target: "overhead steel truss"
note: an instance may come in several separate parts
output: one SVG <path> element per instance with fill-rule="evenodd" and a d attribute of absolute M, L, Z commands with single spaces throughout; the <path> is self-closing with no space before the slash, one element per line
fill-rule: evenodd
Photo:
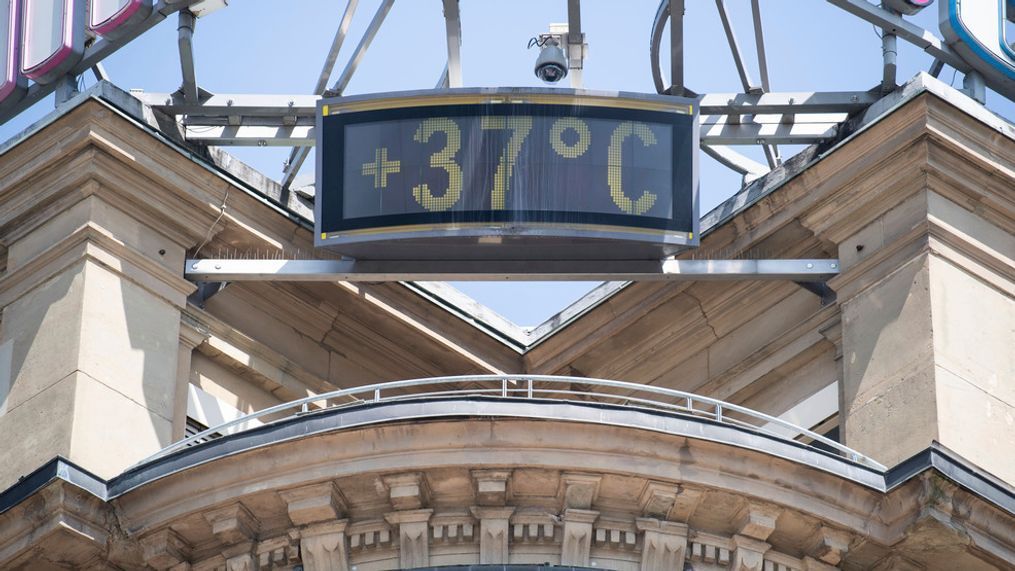
<path fill-rule="evenodd" d="M 968 65 L 937 36 L 904 19 L 901 15 L 864 0 L 826 0 L 833 5 L 882 29 L 884 68 L 881 85 L 869 91 L 794 93 L 771 92 L 760 0 L 750 0 L 758 78 L 753 77 L 740 46 L 725 0 L 715 0 L 716 7 L 744 92 L 705 94 L 701 106 L 701 149 L 721 163 L 744 176 L 745 183 L 780 165 L 782 160 L 778 146 L 820 143 L 837 137 L 840 125 L 852 114 L 862 111 L 895 87 L 896 41 L 899 37 L 923 49 L 936 59 L 932 71 L 939 72 L 945 63 L 964 73 L 970 72 Z M 292 146 L 282 177 L 283 188 L 289 187 L 302 166 L 314 142 L 314 108 L 320 95 L 341 96 L 395 1 L 383 0 L 337 82 L 325 93 L 325 87 L 358 1 L 349 0 L 316 87 L 311 95 L 274 96 L 245 94 L 213 95 L 202 93 L 195 103 L 196 86 L 189 85 L 188 60 L 183 57 L 184 44 L 181 40 L 184 86 L 175 94 L 148 93 L 138 95 L 146 104 L 180 119 L 186 138 L 196 143 L 219 146 Z M 683 23 L 686 0 L 661 0 L 651 34 L 650 52 L 653 79 L 659 94 L 695 95 L 684 82 L 684 42 Z M 447 44 L 447 65 L 435 88 L 457 88 L 463 86 L 460 48 L 462 35 L 459 0 L 442 0 Z M 569 25 L 569 56 L 583 57 L 579 0 L 567 0 Z M 734 147 L 761 145 L 766 165 L 736 151 Z M 662 46 L 668 45 L 670 81 L 662 76 Z M 669 20 L 669 37 L 666 43 L 664 28 Z M 581 60 L 571 72 L 580 74 Z M 973 80 L 973 90 L 983 83 Z"/>
<path fill-rule="evenodd" d="M 752 76 L 730 18 L 726 0 L 714 0 L 743 90 L 739 93 L 705 95 L 702 104 L 701 136 L 702 150 L 749 181 L 780 165 L 779 144 L 810 144 L 834 139 L 842 122 L 896 87 L 896 41 L 902 38 L 934 57 L 931 73 L 937 76 L 945 64 L 965 74 L 964 84 L 969 94 L 982 100 L 984 88 L 991 86 L 940 38 L 872 0 L 826 0 L 830 4 L 881 29 L 884 58 L 881 84 L 870 91 L 795 93 L 771 92 L 760 0 L 750 0 L 758 78 Z M 102 59 L 174 12 L 179 12 L 179 48 L 182 80 L 180 90 L 172 94 L 139 94 L 143 101 L 180 121 L 187 138 L 194 143 L 218 146 L 292 146 L 281 177 L 283 188 L 289 187 L 304 163 L 313 144 L 313 113 L 318 97 L 342 95 L 394 4 L 394 0 L 382 1 L 337 80 L 326 90 L 359 0 L 347 0 L 343 13 L 335 15 L 339 26 L 311 94 L 287 96 L 209 94 L 199 87 L 195 69 L 195 45 L 196 20 L 188 8 L 199 0 L 159 0 L 150 18 L 135 28 L 130 36 L 116 41 L 99 40 L 88 46 L 83 59 L 65 81 L 31 86 L 26 98 L 0 116 L 4 122 L 56 90 L 58 103 L 74 92 L 73 77 L 90 70 L 103 79 Z M 651 73 L 659 94 L 696 95 L 684 82 L 684 16 L 687 0 L 660 0 L 650 37 Z M 442 0 L 447 46 L 447 64 L 436 89 L 462 87 L 461 57 L 462 25 L 459 0 Z M 568 0 L 568 54 L 575 87 L 579 87 L 585 52 L 581 21 L 581 0 Z M 767 164 L 759 163 L 733 148 L 760 144 Z M 663 51 L 669 47 L 669 79 L 663 76 Z M 664 28 L 670 22 L 668 38 Z"/>

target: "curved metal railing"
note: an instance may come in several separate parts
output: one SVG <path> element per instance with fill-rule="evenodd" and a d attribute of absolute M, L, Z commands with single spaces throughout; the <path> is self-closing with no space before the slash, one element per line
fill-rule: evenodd
<path fill-rule="evenodd" d="M 540 375 L 463 375 L 459 376 L 424 378 L 365 385 L 312 396 L 273 406 L 218 425 L 176 442 L 137 464 L 144 464 L 228 432 L 232 433 L 251 428 L 250 422 L 296 409 L 295 413 L 271 421 L 275 422 L 299 415 L 346 407 L 413 399 L 479 396 L 524 399 L 553 399 L 576 400 L 652 409 L 687 415 L 768 435 L 785 441 L 800 442 L 771 427 L 777 427 L 812 442 L 803 444 L 815 449 L 814 443 L 820 443 L 853 462 L 884 471 L 885 466 L 866 456 L 826 437 L 778 418 L 734 404 L 681 391 L 629 382 L 581 377 Z"/>

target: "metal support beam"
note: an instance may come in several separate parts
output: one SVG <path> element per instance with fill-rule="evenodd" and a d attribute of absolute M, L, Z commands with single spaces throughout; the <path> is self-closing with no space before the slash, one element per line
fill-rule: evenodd
<path fill-rule="evenodd" d="M 702 145 L 701 150 L 713 158 L 721 164 L 738 173 L 743 175 L 745 184 L 759 178 L 771 170 L 768 167 L 745 156 L 727 146 L 719 145 Z"/>
<path fill-rule="evenodd" d="M 767 93 L 771 90 L 770 86 L 764 37 L 763 29 L 760 10 L 760 0 L 752 0 L 752 15 L 754 30 L 756 49 L 762 90 Z"/>
<path fill-rule="evenodd" d="M 964 60 L 948 48 L 942 40 L 930 32 L 906 20 L 890 11 L 864 0 L 825 0 L 833 5 L 873 24 L 877 27 L 890 32 L 924 50 L 936 59 L 940 60 L 960 71 L 964 72 L 970 68 Z"/>
<path fill-rule="evenodd" d="M 472 261 L 431 261 L 409 260 L 381 261 L 329 260 L 191 260 L 186 261 L 185 278 L 194 281 L 232 282 L 237 281 L 443 281 L 466 280 L 493 281 L 518 279 L 564 281 L 671 281 L 788 280 L 806 282 L 822 282 L 840 273 L 838 259 L 759 260 L 682 260 L 642 261 L 500 261 L 494 260 Z"/>
<path fill-rule="evenodd" d="M 349 0 L 334 36 L 332 44 L 326 57 L 312 94 L 318 96 L 322 95 L 333 72 L 336 61 L 347 34 L 352 19 L 358 4 L 358 0 Z M 302 147 L 293 147 L 285 164 L 287 169 L 297 161 L 301 164 L 305 160 L 307 151 Z M 311 121 L 315 111 L 316 99 L 309 106 Z M 291 100 L 291 107 L 295 107 L 295 100 Z"/>
<path fill-rule="evenodd" d="M 760 91 L 760 88 L 752 83 L 749 73 L 747 69 L 733 28 L 726 9 L 725 0 L 715 0 L 716 5 L 733 58 L 743 87 L 745 92 L 755 92 Z"/>
<path fill-rule="evenodd" d="M 187 105 L 178 94 L 158 93 L 140 93 L 135 95 L 146 104 L 172 115 L 187 115 L 192 124 L 224 124 L 224 118 L 238 116 L 243 118 L 246 124 L 256 124 L 257 118 L 271 118 L 278 119 L 284 116 L 293 115 L 312 126 L 318 95 L 306 95 L 215 94 L 207 97 L 198 105 Z M 864 110 L 879 99 L 880 95 L 874 92 L 779 92 L 759 94 L 731 93 L 716 93 L 703 95 L 700 107 L 701 114 L 705 116 L 728 115 L 776 115 L 793 114 L 799 117 L 815 114 L 837 113 L 850 114 Z M 220 123 L 214 123 L 215 118 L 219 118 Z"/>
<path fill-rule="evenodd" d="M 583 84 L 583 73 L 585 50 L 585 41 L 581 23 L 581 15 L 580 0 L 568 0 L 568 22 L 567 45 L 566 44 L 570 84 L 572 88 L 581 88 Z"/>
<path fill-rule="evenodd" d="M 185 9 L 203 0 L 159 0 L 155 8 L 147 19 L 130 28 L 130 32 L 114 41 L 103 39 L 98 40 L 86 47 L 83 58 L 68 74 L 75 76 L 80 75 L 88 71 L 101 61 L 165 19 L 174 12 Z M 21 113 L 56 91 L 59 81 L 48 84 L 33 83 L 24 97 L 16 103 L 9 106 L 0 116 L 0 124 Z"/>
<path fill-rule="evenodd" d="M 353 54 L 339 78 L 329 91 L 335 96 L 341 95 L 347 86 L 367 51 L 395 0 L 383 0 L 376 12 Z M 291 155 L 292 159 L 288 162 L 284 171 L 281 183 L 283 191 L 287 191 L 309 154 L 309 149 L 304 147 L 297 150 Z"/>
<path fill-rule="evenodd" d="M 108 74 L 101 63 L 97 63 L 92 67 L 92 71 L 96 81 L 109 81 L 109 77 Z"/>
<path fill-rule="evenodd" d="M 199 99 L 193 48 L 193 38 L 196 22 L 196 16 L 188 10 L 181 10 L 178 15 L 178 46 L 182 77 L 181 89 L 186 103 L 190 105 L 198 104 Z"/>
<path fill-rule="evenodd" d="M 685 9 L 685 0 L 669 0 L 670 26 L 670 86 L 668 91 L 670 95 L 681 96 L 685 95 L 683 28 Z"/>
<path fill-rule="evenodd" d="M 799 119 L 792 124 L 780 123 L 780 116 L 766 116 L 734 124 L 727 121 L 725 117 L 704 117 L 701 126 L 701 144 L 707 145 L 810 144 L 835 138 L 838 127 L 844 116 L 823 120 L 818 115 L 811 123 Z M 188 118 L 186 129 L 186 138 L 191 141 L 218 146 L 296 146 L 304 148 L 307 153 L 314 144 L 314 127 L 309 125 L 286 125 L 276 118 L 273 125 L 221 125 L 221 119 L 203 122 L 198 118 Z"/>
<path fill-rule="evenodd" d="M 461 25 L 459 9 L 459 0 L 443 0 L 443 4 L 446 29 L 447 50 L 448 54 L 446 71 L 447 77 L 447 87 L 453 88 L 462 87 L 461 56 Z"/>

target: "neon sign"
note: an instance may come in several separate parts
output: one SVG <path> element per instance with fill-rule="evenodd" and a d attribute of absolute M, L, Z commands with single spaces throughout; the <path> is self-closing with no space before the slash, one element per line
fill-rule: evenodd
<path fill-rule="evenodd" d="M 20 73 L 19 60 L 20 42 L 14 40 L 20 37 L 20 26 L 21 22 L 20 5 L 19 0 L 0 0 L 0 29 L 9 41 L 0 42 L 0 109 L 3 109 L 5 103 L 12 103 L 21 99 L 27 90 L 28 83 L 26 78 Z"/>
<path fill-rule="evenodd" d="M 31 0 L 22 4 L 21 72 L 27 77 L 41 84 L 50 83 L 69 72 L 83 55 L 85 35 L 84 25 L 85 9 L 84 0 Z"/>
<path fill-rule="evenodd" d="M 1008 22 L 1015 22 L 1015 0 L 948 0 L 941 4 L 940 26 L 945 38 L 972 67 L 985 76 L 994 87 L 1009 97 L 1015 96 L 1015 48 L 1010 44 L 1015 38 L 1008 38 Z"/>
<path fill-rule="evenodd" d="M 125 33 L 132 25 L 140 22 L 149 16 L 152 10 L 152 0 L 90 0 L 88 30 L 97 35 L 110 39 L 116 39 Z"/>

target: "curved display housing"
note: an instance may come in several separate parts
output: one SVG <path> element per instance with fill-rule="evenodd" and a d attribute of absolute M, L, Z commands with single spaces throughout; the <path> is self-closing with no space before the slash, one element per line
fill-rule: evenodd
<path fill-rule="evenodd" d="M 85 20 L 85 0 L 32 0 L 24 3 L 22 25 L 21 71 L 27 77 L 41 84 L 50 83 L 69 72 L 81 58 L 84 52 Z"/>
<path fill-rule="evenodd" d="M 122 36 L 133 25 L 145 19 L 152 13 L 152 0 L 89 0 L 88 31 L 108 39 L 114 40 Z"/>
<path fill-rule="evenodd" d="M 319 105 L 317 136 L 317 244 L 359 259 L 571 259 L 659 259 L 698 243 L 697 178 L 698 125 L 696 100 L 673 97 L 541 89 L 449 90 L 323 100 Z"/>
<path fill-rule="evenodd" d="M 0 30 L 4 30 L 0 42 L 0 84 L 0 110 L 21 100 L 27 90 L 28 84 L 27 80 L 20 72 L 20 65 L 19 58 L 21 39 L 20 29 L 21 23 L 21 13 L 19 0 L 0 0 Z"/>

